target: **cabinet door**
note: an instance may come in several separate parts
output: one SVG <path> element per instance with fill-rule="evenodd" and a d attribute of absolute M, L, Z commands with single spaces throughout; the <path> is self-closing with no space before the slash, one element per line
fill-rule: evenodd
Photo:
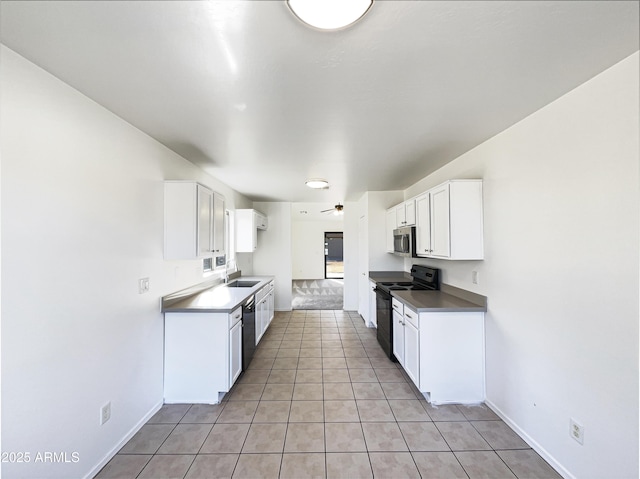
<path fill-rule="evenodd" d="M 416 216 L 415 199 L 411 199 L 404 203 L 405 211 L 405 226 L 412 226 L 416 224 Z"/>
<path fill-rule="evenodd" d="M 269 324 L 269 296 L 267 293 L 262 301 L 262 324 L 261 335 L 265 335 L 264 334 Z"/>
<path fill-rule="evenodd" d="M 405 329 L 403 320 L 403 316 L 394 310 L 392 315 L 393 331 L 393 352 L 396 358 L 400 364 L 404 366 L 405 359 L 404 356 L 405 352 L 404 349 L 405 333 Z"/>
<path fill-rule="evenodd" d="M 369 287 L 369 322 L 368 326 L 371 327 L 377 328 L 377 309 L 376 294 L 374 290 L 376 287 L 376 283 L 370 280 Z"/>
<path fill-rule="evenodd" d="M 430 191 L 431 237 L 431 255 L 435 256 L 446 257 L 450 257 L 450 234 L 449 185 L 445 184 Z"/>
<path fill-rule="evenodd" d="M 229 376 L 229 388 L 233 385 L 242 371 L 242 321 L 238 321 L 229 333 L 229 337 L 230 345 L 229 350 L 230 356 L 229 363 L 230 367 Z"/>
<path fill-rule="evenodd" d="M 255 310 L 255 328 L 256 346 L 257 346 L 263 334 L 263 310 L 264 302 L 265 301 L 261 300 L 256 303 Z"/>
<path fill-rule="evenodd" d="M 275 300 L 274 293 L 273 289 L 271 289 L 268 296 L 268 319 L 266 327 L 265 325 L 265 330 L 270 324 L 274 317 L 275 308 L 274 305 Z"/>
<path fill-rule="evenodd" d="M 401 227 L 406 226 L 406 213 L 404 203 L 401 204 L 397 206 L 396 207 L 396 227 Z"/>
<path fill-rule="evenodd" d="M 268 222 L 267 217 L 260 213 L 256 212 L 255 214 L 255 218 L 256 224 L 257 229 L 266 230 L 268 229 Z"/>
<path fill-rule="evenodd" d="M 224 255 L 226 251 L 225 238 L 225 204 L 224 197 L 218 193 L 214 193 L 213 200 L 213 245 L 212 249 L 217 256 Z"/>
<path fill-rule="evenodd" d="M 257 229 L 255 219 L 255 210 L 249 209 L 237 209 L 235 212 L 236 236 L 236 252 L 254 252 L 257 248 Z"/>
<path fill-rule="evenodd" d="M 213 192 L 210 190 L 200 185 L 197 185 L 197 209 L 198 213 L 197 220 L 197 252 L 198 256 L 206 256 L 210 255 L 213 249 Z"/>
<path fill-rule="evenodd" d="M 256 317 L 256 346 L 261 339 L 269 323 L 268 300 L 268 294 L 256 305 L 255 319 Z"/>
<path fill-rule="evenodd" d="M 429 256 L 431 253 L 431 237 L 430 214 L 430 209 L 429 194 L 424 194 L 416 199 L 416 254 L 419 256 Z"/>
<path fill-rule="evenodd" d="M 407 374 L 418 388 L 420 387 L 419 380 L 419 358 L 420 354 L 419 343 L 419 331 L 412 324 L 405 320 L 404 325 L 404 368 Z"/>

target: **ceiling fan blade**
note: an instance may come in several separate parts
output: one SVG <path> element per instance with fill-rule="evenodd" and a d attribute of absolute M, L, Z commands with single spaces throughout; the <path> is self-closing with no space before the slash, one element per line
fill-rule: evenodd
<path fill-rule="evenodd" d="M 320 211 L 320 213 L 332 212 L 338 212 L 335 214 L 338 214 L 343 211 L 344 206 L 340 203 L 338 203 L 332 208 Z"/>

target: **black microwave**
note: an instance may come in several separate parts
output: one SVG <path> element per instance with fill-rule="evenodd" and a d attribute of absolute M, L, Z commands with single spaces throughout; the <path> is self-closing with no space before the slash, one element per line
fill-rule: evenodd
<path fill-rule="evenodd" d="M 415 227 L 404 227 L 393 230 L 394 254 L 409 257 L 416 257 L 415 250 L 415 244 L 416 238 Z"/>

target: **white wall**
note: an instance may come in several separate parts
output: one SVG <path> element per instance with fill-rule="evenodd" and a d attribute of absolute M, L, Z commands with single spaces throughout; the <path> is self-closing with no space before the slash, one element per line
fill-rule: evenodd
<path fill-rule="evenodd" d="M 357 310 L 367 323 L 369 320 L 369 304 L 368 300 L 369 284 L 369 271 L 388 271 L 403 270 L 403 258 L 386 252 L 386 209 L 403 201 L 402 191 L 371 191 L 364 193 L 351 209 L 355 212 L 345 216 L 345 241 L 344 245 L 345 265 L 344 285 L 345 289 L 344 310 Z M 349 235 L 356 235 L 348 240 Z"/>
<path fill-rule="evenodd" d="M 347 311 L 356 311 L 358 307 L 358 220 L 360 216 L 359 208 L 357 202 L 345 202 L 344 207 L 344 237 L 343 241 L 344 253 L 344 292 L 343 309 Z"/>
<path fill-rule="evenodd" d="M 2 451 L 28 451 L 33 455 L 30 464 L 2 464 L 5 478 L 58 478 L 81 477 L 95 473 L 104 460 L 163 403 L 163 320 L 160 310 L 160 297 L 203 280 L 199 261 L 163 261 L 163 179 L 194 179 L 225 195 L 228 208 L 252 206 L 249 201 L 89 99 L 5 47 L 1 47 L 1 140 L 2 150 Z M 36 452 L 79 452 L 79 463 L 53 464 L 32 461 Z M 104 426 L 99 426 L 99 409 L 110 400 L 113 416 Z M 150 277 L 151 292 L 138 295 L 137 279 Z"/>
<path fill-rule="evenodd" d="M 292 263 L 293 279 L 322 279 L 325 277 L 324 232 L 343 232 L 343 222 L 334 220 L 316 221 L 312 221 L 294 220 L 292 224 Z"/>
<path fill-rule="evenodd" d="M 368 204 L 367 208 L 368 218 L 369 258 L 369 271 L 392 271 L 401 270 L 403 266 L 403 257 L 386 252 L 386 240 L 388 232 L 386 225 L 386 211 L 389 207 L 397 205 L 403 201 L 402 192 L 394 191 L 373 191 L 368 193 Z"/>
<path fill-rule="evenodd" d="M 292 302 L 292 234 L 291 203 L 285 202 L 255 202 L 253 208 L 268 216 L 268 231 L 258 231 L 258 243 L 257 250 L 253 254 L 253 274 L 258 275 L 275 275 L 275 310 L 290 311 Z"/>
<path fill-rule="evenodd" d="M 434 260 L 413 260 L 442 268 L 444 282 L 486 295 L 490 306 L 486 318 L 487 392 L 489 403 L 526 436 L 530 442 L 570 478 L 638 478 L 638 424 L 639 184 L 638 53 L 598 76 L 412 186 L 404 193 L 407 199 L 450 178 L 484 178 L 485 260 L 481 262 L 450 262 Z M 569 438 L 569 421 L 572 416 L 586 428 L 583 446 Z M 471 270 L 479 271 L 480 285 L 471 284 Z M 414 261 L 406 260 L 405 271 Z"/>

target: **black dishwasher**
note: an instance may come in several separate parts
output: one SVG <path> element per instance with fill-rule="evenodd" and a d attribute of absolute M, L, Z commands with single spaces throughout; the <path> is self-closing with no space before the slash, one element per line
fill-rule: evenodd
<path fill-rule="evenodd" d="M 254 355 L 256 346 L 255 329 L 255 297 L 252 295 L 242 304 L 242 320 L 243 324 L 242 331 L 242 367 L 243 371 L 246 371 Z"/>

